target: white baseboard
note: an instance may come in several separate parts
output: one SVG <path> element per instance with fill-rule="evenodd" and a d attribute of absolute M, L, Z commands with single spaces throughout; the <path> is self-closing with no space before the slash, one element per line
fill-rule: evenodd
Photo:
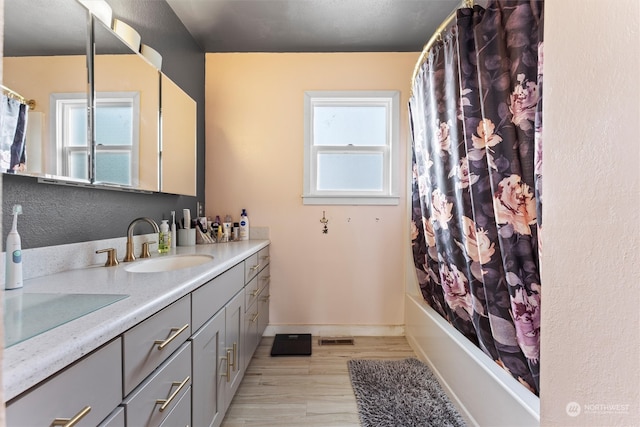
<path fill-rule="evenodd" d="M 404 325 L 299 325 L 281 324 L 279 325 L 268 325 L 263 335 L 266 336 L 274 336 L 277 334 L 295 334 L 310 333 L 314 336 L 322 336 L 326 337 L 333 336 L 404 336 Z"/>

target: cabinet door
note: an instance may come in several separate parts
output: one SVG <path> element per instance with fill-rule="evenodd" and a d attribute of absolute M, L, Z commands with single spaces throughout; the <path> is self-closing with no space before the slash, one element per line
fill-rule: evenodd
<path fill-rule="evenodd" d="M 244 344 L 242 354 L 242 363 L 243 364 L 245 371 L 259 342 L 258 329 L 258 323 L 259 313 L 258 302 L 254 302 L 252 306 L 246 309 L 244 327 L 244 335 L 243 333 Z"/>
<path fill-rule="evenodd" d="M 225 307 L 225 349 L 232 359 L 230 364 L 231 366 L 231 375 L 228 377 L 229 381 L 225 383 L 225 412 L 238 388 L 244 373 L 243 361 L 241 361 L 241 356 L 244 344 L 242 337 L 244 330 L 244 296 L 243 292 L 239 292 Z"/>
<path fill-rule="evenodd" d="M 225 310 L 222 309 L 199 329 L 192 337 L 192 425 L 206 427 L 216 427 L 220 425 L 224 416 L 224 405 L 223 396 L 226 380 L 227 368 L 227 356 L 224 347 L 225 319 Z"/>

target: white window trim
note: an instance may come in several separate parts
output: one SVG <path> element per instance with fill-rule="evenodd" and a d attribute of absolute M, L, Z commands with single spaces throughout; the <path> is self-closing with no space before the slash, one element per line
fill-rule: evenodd
<path fill-rule="evenodd" d="M 304 189 L 302 198 L 305 205 L 397 205 L 399 201 L 398 187 L 400 175 L 399 166 L 399 146 L 400 130 L 399 91 L 305 91 L 304 103 Z M 330 105 L 368 105 L 383 105 L 387 108 L 389 128 L 388 145 L 376 147 L 352 147 L 346 152 L 352 152 L 360 150 L 364 152 L 382 152 L 385 164 L 383 174 L 384 191 L 359 191 L 355 192 L 347 191 L 318 191 L 316 182 L 317 174 L 316 166 L 318 153 L 336 153 L 345 152 L 344 147 L 337 147 L 325 146 L 317 147 L 313 145 L 313 106 L 326 104 Z"/>

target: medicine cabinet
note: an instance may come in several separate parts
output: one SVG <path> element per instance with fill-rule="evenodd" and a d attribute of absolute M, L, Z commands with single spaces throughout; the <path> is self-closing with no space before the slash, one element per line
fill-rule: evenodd
<path fill-rule="evenodd" d="M 40 177 L 42 182 L 80 185 L 129 191 L 160 192 L 196 196 L 196 103 L 139 53 L 124 42 L 110 27 L 91 15 L 85 7 L 76 0 L 57 0 L 54 7 L 49 0 L 5 0 L 4 68 L 3 83 L 5 95 L 15 98 L 20 94 L 24 102 L 35 101 L 33 108 L 28 109 L 25 146 L 26 166 L 15 174 Z M 179 148 L 170 139 L 180 134 Z M 161 107 L 161 90 L 165 91 L 165 101 Z"/>

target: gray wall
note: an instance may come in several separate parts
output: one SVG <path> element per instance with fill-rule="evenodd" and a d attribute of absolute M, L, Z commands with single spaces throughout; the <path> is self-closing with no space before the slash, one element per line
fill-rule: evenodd
<path fill-rule="evenodd" d="M 118 18 L 134 27 L 141 35 L 142 42 L 157 50 L 163 57 L 162 71 L 194 99 L 198 104 L 197 141 L 198 164 L 197 169 L 197 197 L 192 197 L 163 194 L 144 194 L 40 184 L 33 178 L 3 174 L 2 191 L 3 249 L 7 234 L 11 227 L 11 212 L 13 204 L 18 203 L 23 206 L 23 215 L 19 216 L 18 226 L 24 249 L 125 236 L 129 222 L 139 216 L 148 216 L 157 220 L 168 218 L 171 210 L 179 212 L 184 208 L 191 208 L 192 215 L 196 215 L 196 201 L 204 201 L 204 87 L 205 55 L 164 0 L 106 0 L 112 6 L 114 18 Z M 141 227 L 136 233 L 149 232 L 150 228 Z"/>

